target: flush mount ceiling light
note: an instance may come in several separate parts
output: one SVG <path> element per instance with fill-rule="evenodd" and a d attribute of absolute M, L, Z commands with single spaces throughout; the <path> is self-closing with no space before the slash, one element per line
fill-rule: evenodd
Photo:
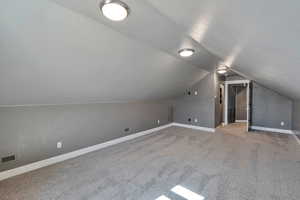
<path fill-rule="evenodd" d="M 100 8 L 104 16 L 109 19 L 113 21 L 122 21 L 126 19 L 129 13 L 129 7 L 124 3 L 120 1 L 116 0 L 105 0 L 100 4 Z"/>
<path fill-rule="evenodd" d="M 228 71 L 224 70 L 218 70 L 217 72 L 220 74 L 224 74 Z"/>
<path fill-rule="evenodd" d="M 178 51 L 179 55 L 182 57 L 188 57 L 192 56 L 195 52 L 195 50 L 193 49 L 184 48 L 186 49 L 182 49 Z"/>
<path fill-rule="evenodd" d="M 222 65 L 217 68 L 217 73 L 221 74 L 225 74 L 228 70 L 228 67 L 224 65 Z"/>

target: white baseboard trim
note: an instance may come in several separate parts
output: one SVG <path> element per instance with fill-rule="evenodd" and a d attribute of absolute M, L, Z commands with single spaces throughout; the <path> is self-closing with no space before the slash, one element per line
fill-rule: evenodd
<path fill-rule="evenodd" d="M 271 132 L 282 133 L 289 134 L 293 134 L 293 131 L 291 130 L 280 129 L 272 128 L 257 126 L 251 126 L 251 129 L 256 130 Z"/>
<path fill-rule="evenodd" d="M 173 123 L 172 123 L 143 131 L 123 137 L 119 138 L 99 144 L 92 146 L 80 149 L 75 151 L 60 155 L 52 157 L 51 158 L 39 161 L 19 167 L 12 169 L 6 171 L 0 172 L 0 181 L 15 176 L 28 172 L 41 168 L 61 162 L 70 159 L 95 151 L 114 145 L 143 136 L 147 135 L 160 130 L 173 126 Z"/>
<path fill-rule="evenodd" d="M 210 132 L 215 132 L 215 128 L 201 127 L 199 126 L 189 125 L 178 123 L 172 123 L 172 126 L 175 126 L 187 128 L 199 130 Z"/>
<path fill-rule="evenodd" d="M 248 121 L 246 120 L 235 120 L 235 122 L 239 123 L 246 122 Z"/>
<path fill-rule="evenodd" d="M 294 130 L 293 129 L 293 133 L 296 135 L 300 135 L 300 131 Z"/>
<path fill-rule="evenodd" d="M 293 135 L 299 145 L 300 145 L 300 139 L 296 136 L 299 135 L 300 135 L 300 132 L 298 131 L 293 131 Z"/>

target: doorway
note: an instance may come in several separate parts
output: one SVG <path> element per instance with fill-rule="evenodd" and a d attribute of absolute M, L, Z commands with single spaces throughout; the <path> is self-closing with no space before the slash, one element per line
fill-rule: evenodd
<path fill-rule="evenodd" d="M 228 108 L 228 123 L 234 123 L 241 122 L 239 123 L 245 122 L 243 123 L 247 122 L 247 88 L 246 84 L 233 84 L 228 86 L 228 105 L 227 110 Z"/>
<path fill-rule="evenodd" d="M 249 131 L 251 126 L 251 97 L 250 99 L 251 93 L 251 82 L 248 80 L 236 80 L 234 81 L 225 81 L 224 83 L 225 87 L 224 108 L 224 125 L 228 125 L 234 123 L 241 123 L 245 124 L 245 127 L 247 131 Z"/>

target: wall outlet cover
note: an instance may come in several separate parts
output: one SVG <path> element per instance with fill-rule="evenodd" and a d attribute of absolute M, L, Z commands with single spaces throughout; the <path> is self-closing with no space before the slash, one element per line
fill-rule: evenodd
<path fill-rule="evenodd" d="M 57 142 L 57 149 L 61 149 L 62 147 L 62 142 Z"/>
<path fill-rule="evenodd" d="M 281 126 L 284 126 L 285 123 L 282 121 L 281 124 Z"/>
<path fill-rule="evenodd" d="M 160 120 L 157 120 L 157 124 L 160 124 Z"/>
<path fill-rule="evenodd" d="M 198 121 L 197 117 L 196 119 L 195 117 L 194 122 L 197 123 Z"/>
<path fill-rule="evenodd" d="M 196 95 L 198 95 L 198 92 L 196 91 L 193 93 Z"/>

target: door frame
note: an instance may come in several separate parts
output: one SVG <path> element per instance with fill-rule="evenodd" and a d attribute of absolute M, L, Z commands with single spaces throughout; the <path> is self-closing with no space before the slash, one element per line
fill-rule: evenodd
<path fill-rule="evenodd" d="M 228 89 L 229 85 L 238 84 L 247 84 L 247 103 L 246 101 L 247 106 L 246 111 L 247 109 L 247 131 L 249 127 L 250 111 L 250 105 L 249 107 L 250 101 L 250 82 L 252 81 L 248 80 L 234 80 L 232 81 L 224 81 L 225 87 L 225 94 L 224 109 L 224 124 L 227 125 L 228 123 Z"/>
<path fill-rule="evenodd" d="M 224 107 L 225 109 L 225 84 L 221 83 L 219 88 L 221 88 L 222 93 L 222 97 L 221 102 L 222 100 L 222 107 L 221 105 L 222 109 L 222 113 L 220 114 L 222 114 L 221 123 L 223 126 L 225 124 L 225 120 L 224 115 L 225 117 L 224 113 L 225 113 Z"/>

